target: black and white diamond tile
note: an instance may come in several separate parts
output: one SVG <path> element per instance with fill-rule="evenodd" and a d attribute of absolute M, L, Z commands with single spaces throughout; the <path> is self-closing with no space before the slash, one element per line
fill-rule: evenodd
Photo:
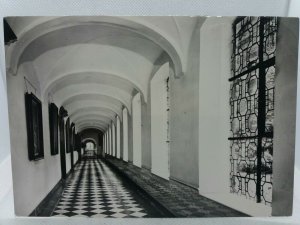
<path fill-rule="evenodd" d="M 51 216 L 58 217 L 75 217 L 112 218 L 134 217 L 138 218 L 147 217 L 148 215 L 147 210 L 140 204 L 132 193 L 133 190 L 129 190 L 108 166 L 99 159 L 87 159 L 79 164 L 75 169 L 74 175 L 72 179 L 68 184 L 63 193 L 60 200 L 54 210 Z"/>

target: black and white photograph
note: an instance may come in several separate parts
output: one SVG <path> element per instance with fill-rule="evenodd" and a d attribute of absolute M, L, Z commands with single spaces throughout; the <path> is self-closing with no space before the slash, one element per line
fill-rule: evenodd
<path fill-rule="evenodd" d="M 299 18 L 260 16 L 239 16 L 233 17 L 207 16 L 13 16 L 4 18 L 5 59 L 14 206 L 15 215 L 23 217 L 57 217 L 102 218 L 175 218 L 292 216 L 293 206 L 298 56 Z"/>

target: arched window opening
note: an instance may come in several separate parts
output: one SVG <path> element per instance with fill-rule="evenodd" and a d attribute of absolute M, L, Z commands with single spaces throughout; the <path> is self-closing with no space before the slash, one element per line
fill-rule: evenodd
<path fill-rule="evenodd" d="M 85 150 L 95 150 L 95 146 L 93 142 L 87 142 L 86 145 Z"/>

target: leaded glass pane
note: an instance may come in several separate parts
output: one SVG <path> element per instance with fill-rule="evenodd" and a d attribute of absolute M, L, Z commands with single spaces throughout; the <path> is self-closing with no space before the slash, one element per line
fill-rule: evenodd
<path fill-rule="evenodd" d="M 262 141 L 262 165 L 261 184 L 261 194 L 266 204 L 271 204 L 272 200 L 272 174 L 273 154 L 273 139 L 271 138 L 263 138 Z"/>
<path fill-rule="evenodd" d="M 246 137 L 253 136 L 257 135 L 257 127 L 258 99 L 257 101 L 258 95 L 258 70 L 253 70 L 253 71 L 237 79 L 232 83 L 231 88 L 231 96 L 230 100 L 231 110 L 231 127 L 232 137 L 242 137 L 240 136 Z"/>
<path fill-rule="evenodd" d="M 277 18 L 273 18 L 275 17 L 266 19 L 266 21 L 264 25 L 264 29 L 263 48 L 263 59 L 266 60 L 267 60 L 275 56 L 276 45 L 277 27 Z"/>
<path fill-rule="evenodd" d="M 230 157 L 231 165 L 231 192 L 246 196 L 248 198 L 256 200 L 256 178 L 257 158 L 256 154 L 257 146 L 257 139 L 245 139 L 243 140 L 237 140 L 231 141 L 231 153 Z"/>
<path fill-rule="evenodd" d="M 266 69 L 266 111 L 265 132 L 273 132 L 274 110 L 274 90 L 275 80 L 274 82 L 275 76 L 275 66 L 271 66 Z"/>
<path fill-rule="evenodd" d="M 256 17 L 246 17 L 240 21 L 236 24 L 235 35 L 235 40 L 234 59 L 233 63 L 234 67 L 233 75 L 236 75 L 247 70 L 259 62 L 259 29 L 260 19 Z"/>

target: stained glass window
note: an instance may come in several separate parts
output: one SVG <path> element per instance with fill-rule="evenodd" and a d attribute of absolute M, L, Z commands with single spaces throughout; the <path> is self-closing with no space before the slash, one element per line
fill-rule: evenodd
<path fill-rule="evenodd" d="M 229 80 L 231 84 L 230 95 L 230 107 L 231 111 L 230 120 L 231 125 L 230 148 L 230 163 L 231 161 L 230 184 L 231 192 L 236 194 L 243 195 L 247 198 L 270 205 L 272 201 L 272 173 L 273 151 L 273 131 L 274 109 L 274 90 L 276 42 L 278 23 L 278 19 L 274 17 L 238 17 L 233 24 L 233 43 L 232 66 L 232 76 Z"/>

